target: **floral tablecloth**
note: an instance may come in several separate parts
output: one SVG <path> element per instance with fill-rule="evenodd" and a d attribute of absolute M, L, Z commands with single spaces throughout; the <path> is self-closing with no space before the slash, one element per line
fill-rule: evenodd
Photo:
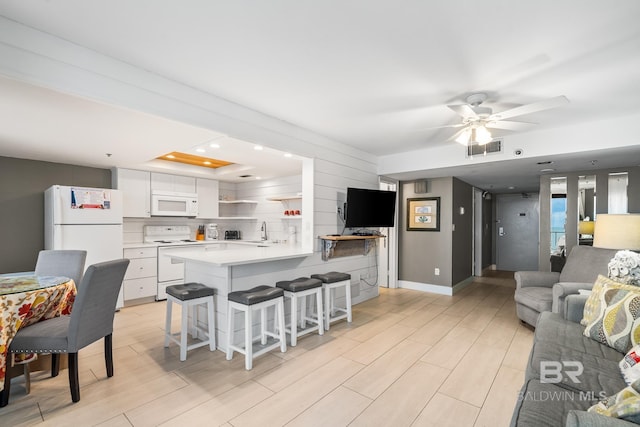
<path fill-rule="evenodd" d="M 19 328 L 28 326 L 42 320 L 49 319 L 61 315 L 70 314 L 76 293 L 76 288 L 73 280 L 65 277 L 41 276 L 15 276 L 13 277 L 0 277 L 0 391 L 3 390 L 7 364 L 11 362 L 8 352 L 9 345 Z M 19 355 L 22 362 L 30 359 L 34 355 Z M 16 354 L 16 359 L 20 358 Z"/>

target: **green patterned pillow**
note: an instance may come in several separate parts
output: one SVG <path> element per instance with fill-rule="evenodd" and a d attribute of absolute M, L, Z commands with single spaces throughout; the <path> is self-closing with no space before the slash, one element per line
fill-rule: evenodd
<path fill-rule="evenodd" d="M 603 276 L 599 276 L 585 305 L 584 316 L 581 323 L 585 324 L 584 335 L 624 353 L 628 352 L 631 347 L 640 342 L 640 288 L 613 282 Z"/>
<path fill-rule="evenodd" d="M 640 423 L 640 381 L 639 379 L 616 394 L 603 400 L 589 408 L 587 412 L 594 412 L 606 416 L 617 418 L 636 423 Z"/>
<path fill-rule="evenodd" d="M 620 289 L 626 289 L 632 291 L 640 292 L 640 287 L 639 287 L 617 282 L 603 275 L 599 275 L 594 284 L 584 307 L 583 317 L 580 323 L 585 326 L 594 322 L 594 321 L 600 314 L 603 309 L 602 305 L 603 301 L 603 289 L 606 285 L 609 289 L 613 288 Z"/>

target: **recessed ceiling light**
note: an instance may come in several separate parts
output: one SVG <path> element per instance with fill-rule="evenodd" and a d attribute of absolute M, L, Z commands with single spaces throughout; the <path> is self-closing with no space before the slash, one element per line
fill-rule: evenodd
<path fill-rule="evenodd" d="M 203 148 L 198 148 L 194 151 L 201 153 L 205 153 L 207 151 Z"/>
<path fill-rule="evenodd" d="M 553 172 L 556 170 L 552 168 L 544 168 L 546 169 L 541 169 L 540 172 Z"/>
<path fill-rule="evenodd" d="M 256 176 L 255 178 L 256 180 L 260 180 L 262 178 L 260 176 Z"/>
<path fill-rule="evenodd" d="M 292 156 L 292 154 L 290 153 L 286 153 L 285 152 L 284 157 L 291 158 Z"/>
<path fill-rule="evenodd" d="M 211 143 L 209 146 L 212 148 L 220 148 L 220 145 L 216 143 Z"/>
<path fill-rule="evenodd" d="M 545 165 L 552 164 L 555 162 L 551 161 L 540 161 L 542 162 L 537 162 L 538 165 Z"/>
<path fill-rule="evenodd" d="M 261 151 L 259 150 L 263 150 L 263 146 L 259 145 L 255 145 L 257 146 L 254 146 L 254 150 Z"/>

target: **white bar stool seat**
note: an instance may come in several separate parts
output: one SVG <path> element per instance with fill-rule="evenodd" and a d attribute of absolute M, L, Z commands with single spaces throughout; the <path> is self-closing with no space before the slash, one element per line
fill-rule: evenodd
<path fill-rule="evenodd" d="M 169 347 L 170 340 L 174 342 L 180 347 L 180 361 L 186 361 L 187 351 L 204 346 L 209 345 L 210 351 L 216 351 L 215 332 L 214 307 L 214 289 L 199 283 L 189 283 L 182 285 L 174 285 L 166 287 L 167 298 L 165 332 L 165 338 L 164 347 Z M 174 303 L 182 306 L 181 321 L 181 331 L 178 333 L 171 333 L 172 306 Z M 198 305 L 206 305 L 207 317 L 207 329 L 205 330 L 198 326 Z M 187 346 L 187 333 L 189 332 L 195 340 L 201 331 L 206 336 L 207 340 L 203 340 Z M 191 323 L 188 317 L 191 311 Z"/>
<path fill-rule="evenodd" d="M 228 294 L 227 327 L 227 341 L 226 360 L 232 360 L 234 350 L 245 355 L 245 370 L 251 370 L 253 359 L 274 349 L 280 347 L 281 352 L 286 352 L 286 340 L 284 320 L 284 291 L 279 288 L 263 285 L 244 291 L 236 291 Z M 244 347 L 239 347 L 233 343 L 234 329 L 234 310 L 244 311 Z M 253 350 L 253 310 L 260 310 L 260 342 L 263 346 L 267 344 L 267 337 L 275 338 L 276 342 L 257 351 Z M 267 331 L 267 310 L 270 306 L 275 308 L 274 322 L 275 332 Z"/>
<path fill-rule="evenodd" d="M 352 323 L 352 306 L 350 282 L 351 277 L 350 274 L 332 271 L 324 274 L 313 274 L 310 278 L 318 279 L 323 282 L 324 298 L 324 308 L 325 314 L 324 318 L 326 331 L 330 329 L 330 323 L 346 318 L 348 323 Z M 340 287 L 344 287 L 346 300 L 345 307 L 337 307 L 335 303 L 336 297 L 335 290 Z"/>
<path fill-rule="evenodd" d="M 290 334 L 290 346 L 297 346 L 297 338 L 313 331 L 317 329 L 320 336 L 324 334 L 323 316 L 323 307 L 322 282 L 318 279 L 302 277 L 291 281 L 280 281 L 276 283 L 276 287 L 283 289 L 285 297 L 290 299 L 291 303 L 291 316 L 290 327 L 285 330 Z M 316 295 L 317 313 L 317 317 L 309 317 L 307 314 L 306 300 L 309 295 Z M 300 318 L 298 319 L 298 298 L 302 298 L 300 306 Z M 307 321 L 315 325 L 306 328 Z M 298 323 L 301 329 L 298 329 Z"/>

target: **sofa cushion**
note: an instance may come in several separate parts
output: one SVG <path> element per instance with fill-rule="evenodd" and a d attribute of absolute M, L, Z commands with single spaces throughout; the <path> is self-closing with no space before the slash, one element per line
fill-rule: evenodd
<path fill-rule="evenodd" d="M 531 352 L 526 373 L 527 378 L 536 379 L 541 379 L 540 366 L 540 361 L 552 361 L 556 362 L 571 361 L 580 361 L 583 365 L 583 373 L 579 377 L 580 383 L 574 383 L 568 375 L 563 375 L 562 381 L 558 386 L 579 391 L 612 394 L 626 386 L 619 368 L 619 362 L 625 355 L 612 348 L 586 337 L 582 333 L 583 329 L 579 324 L 565 320 L 559 314 L 547 312 L 541 314 L 534 337 L 534 346 Z M 567 370 L 574 370 L 571 366 Z"/>
<path fill-rule="evenodd" d="M 543 383 L 535 379 L 529 379 L 525 383 L 518 396 L 518 402 L 510 425 L 521 427 L 556 427 L 565 425 L 567 414 L 572 410 L 586 410 L 598 401 L 598 395 L 594 396 L 590 393 L 581 393 L 577 391 L 566 389 L 553 384 Z"/>
<path fill-rule="evenodd" d="M 520 289 L 515 293 L 514 298 L 516 302 L 531 308 L 539 312 L 547 311 L 551 311 L 552 301 L 553 297 L 552 292 L 552 288 L 548 287 L 526 287 Z"/>
<path fill-rule="evenodd" d="M 615 255 L 617 251 L 616 249 L 606 249 L 589 246 L 582 246 L 578 245 L 573 247 L 569 255 L 558 280 L 560 282 L 582 282 L 593 283 L 600 274 L 607 275 L 607 266 L 609 262 Z"/>
<path fill-rule="evenodd" d="M 640 380 L 635 382 L 619 391 L 619 392 L 603 400 L 589 408 L 589 412 L 593 412 L 607 416 L 627 420 L 636 423 L 640 423 Z"/>
<path fill-rule="evenodd" d="M 640 288 L 634 286 L 621 283 L 615 281 L 602 275 L 599 275 L 592 287 L 591 292 L 585 304 L 584 313 L 583 317 L 580 323 L 584 326 L 593 323 L 607 304 L 603 299 L 604 297 L 603 293 L 605 285 L 606 286 L 611 289 L 625 289 L 631 291 L 640 291 Z"/>
<path fill-rule="evenodd" d="M 600 276 L 594 285 L 592 293 L 589 297 L 585 306 L 585 316 L 583 320 L 585 324 L 584 335 L 610 346 L 625 354 L 634 344 L 640 343 L 640 293 L 638 287 L 614 283 L 606 278 Z"/>

